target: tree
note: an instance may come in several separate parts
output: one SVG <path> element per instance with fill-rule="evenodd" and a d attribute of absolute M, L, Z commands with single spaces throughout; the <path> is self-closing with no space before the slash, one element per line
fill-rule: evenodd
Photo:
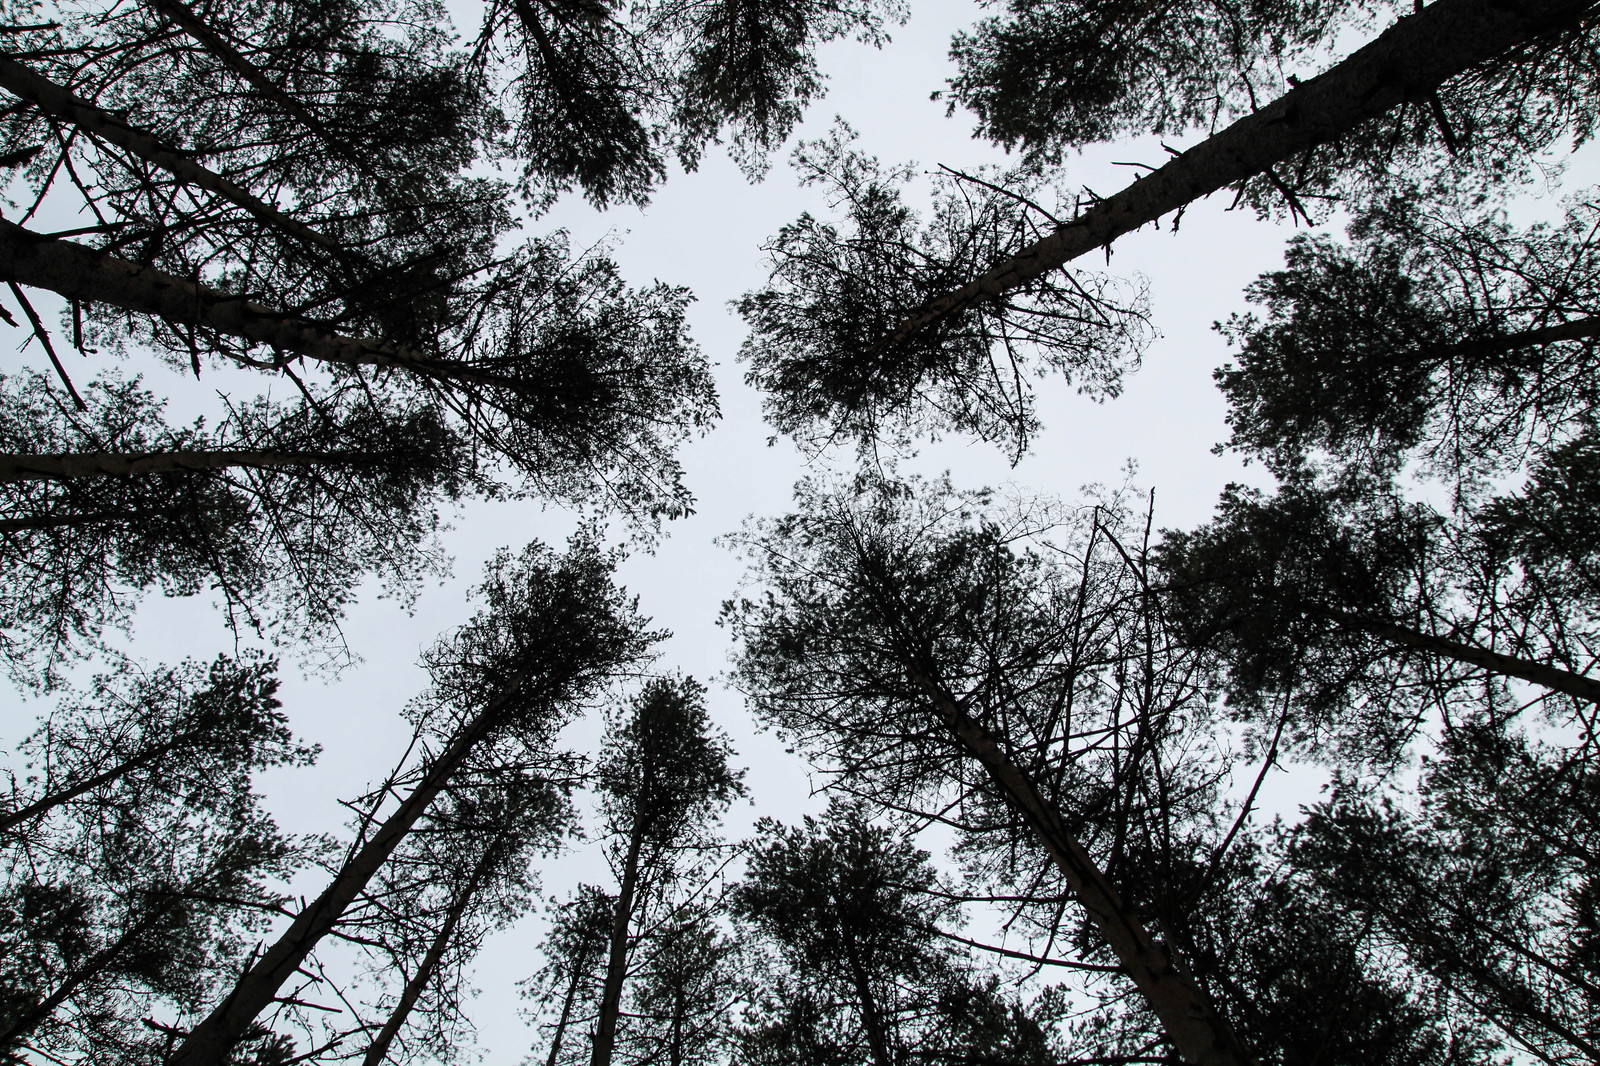
<path fill-rule="evenodd" d="M 960 961 L 939 925 L 958 919 L 958 907 L 928 893 L 939 884 L 927 853 L 915 849 L 889 829 L 873 825 L 865 803 L 833 800 L 824 816 L 790 829 L 768 818 L 759 822 L 745 877 L 731 895 L 731 909 L 769 947 L 775 970 L 759 987 L 739 1036 L 750 1062 L 822 1063 L 868 1061 L 880 1066 L 917 1062 L 1055 1062 L 1045 1033 Z M 988 1021 L 998 1021 L 997 1033 L 983 1033 Z"/>
<path fill-rule="evenodd" d="M 599 551 L 591 534 L 579 533 L 562 556 L 536 542 L 515 559 L 503 552 L 491 562 L 479 593 L 486 605 L 474 619 L 425 653 L 433 687 L 414 707 L 423 734 L 439 745 L 411 775 L 411 787 L 393 811 L 380 821 L 373 810 L 329 885 L 297 914 L 280 936 L 239 978 L 231 991 L 191 1029 L 169 1057 L 172 1064 L 222 1064 L 322 938 L 329 933 L 411 831 L 464 771 L 488 759 L 495 749 L 508 748 L 538 765 L 553 743 L 555 732 L 620 673 L 633 668 L 644 658 L 652 639 L 625 594 L 610 581 L 616 558 Z"/>
<path fill-rule="evenodd" d="M 1425 760 L 1418 784 L 1420 803 L 1409 803 L 1394 791 L 1345 781 L 1290 835 L 1292 861 L 1335 907 L 1360 917 L 1388 946 L 1534 1058 L 1547 1063 L 1578 1063 L 1595 1058 L 1594 1003 L 1600 989 L 1591 952 L 1595 858 L 1592 847 L 1596 780 L 1582 747 L 1549 745 L 1512 726 L 1513 709 L 1491 704 L 1447 732 L 1436 757 Z"/>
<path fill-rule="evenodd" d="M 727 765 L 731 752 L 726 739 L 713 729 L 703 703 L 705 688 L 691 678 L 651 680 L 624 713 L 611 719 L 595 773 L 609 860 L 617 877 L 618 889 L 609 932 L 604 981 L 598 1005 L 591 1058 L 592 1066 L 609 1066 L 617 1046 L 623 994 L 641 929 L 648 929 L 648 903 L 654 898 L 658 916 L 688 856 L 711 845 L 715 820 L 733 799 L 743 794 L 742 773 Z"/>
<path fill-rule="evenodd" d="M 1595 243 L 1596 206 L 1575 197 L 1560 225 L 1514 230 L 1502 215 L 1397 202 L 1381 205 L 1357 219 L 1352 247 L 1321 237 L 1297 237 L 1288 247 L 1285 270 L 1263 274 L 1246 292 L 1266 313 L 1235 315 L 1219 327 L 1239 350 L 1238 362 L 1217 371 L 1218 384 L 1229 401 L 1233 449 L 1261 458 L 1284 478 L 1313 458 L 1334 464 L 1332 476 L 1390 482 L 1410 460 L 1461 494 L 1475 495 L 1482 479 L 1507 474 L 1581 432 L 1597 400 L 1590 385 L 1600 324 Z"/>
<path fill-rule="evenodd" d="M 870 338 L 846 332 L 851 345 L 830 346 L 826 334 L 818 339 L 823 359 L 780 328 L 754 335 L 749 349 L 752 365 L 784 367 L 783 375 L 762 367 L 763 382 L 784 388 L 784 403 L 824 410 L 821 401 L 803 395 L 814 390 L 851 415 L 867 407 L 838 387 L 841 376 L 818 372 L 840 364 L 895 368 L 899 402 L 954 429 L 961 424 L 941 412 L 958 406 L 940 397 L 943 366 L 922 354 L 948 332 L 972 331 L 974 319 L 1004 314 L 1011 294 L 1027 297 L 1053 271 L 1211 193 L 1266 175 L 1273 191 L 1289 188 L 1271 169 L 1287 162 L 1299 169 L 1342 171 L 1341 145 L 1361 142 L 1368 124 L 1410 101 L 1424 101 L 1455 78 L 1478 98 L 1493 102 L 1504 92 L 1549 121 L 1525 124 L 1512 131 L 1540 138 L 1587 132 L 1591 107 L 1558 87 L 1563 71 L 1575 74 L 1587 61 L 1588 4 L 1521 5 L 1515 11 L 1478 0 L 1441 0 L 1406 18 L 1328 70 L 1214 134 L 1116 194 L 1098 199 L 1054 225 L 1044 237 L 1011 247 L 957 281 L 941 278 L 942 262 L 938 258 L 896 286 L 921 300 L 909 308 L 893 300 Z M 832 269 L 808 271 L 791 280 L 780 272 L 769 290 L 755 298 L 790 303 L 826 323 L 838 316 L 834 306 L 852 310 L 840 250 L 853 244 L 824 239 L 796 242 L 790 256 L 816 255 Z M 1300 211 L 1297 194 L 1289 190 L 1291 209 Z M 834 423 L 848 425 L 835 411 Z"/>
<path fill-rule="evenodd" d="M 479 482 L 458 439 L 426 408 L 406 415 L 390 406 L 334 395 L 329 403 L 238 403 L 217 426 L 167 427 L 158 400 L 136 382 L 107 379 L 87 389 L 92 403 L 80 413 L 35 374 L 0 384 L 0 519 L 5 652 L 14 678 L 53 683 L 61 660 L 96 647 L 105 626 L 126 627 L 139 592 L 157 583 L 171 595 L 216 588 L 233 625 L 295 633 L 326 656 L 336 653 L 340 618 L 360 579 L 375 570 L 404 603 L 422 580 L 445 566 L 436 542 L 441 508 Z"/>
<path fill-rule="evenodd" d="M 342 935 L 375 941 L 375 968 L 395 973 L 402 981 L 392 999 L 386 997 L 387 1016 L 366 1047 L 364 1066 L 415 1059 L 422 1053 L 444 1062 L 460 1054 L 471 1026 L 466 1017 L 466 969 L 487 933 L 520 917 L 537 891 L 528 866 L 535 852 L 553 852 L 573 819 L 563 783 L 553 777 L 556 768 L 499 765 L 473 768 L 480 783 L 464 788 L 458 783 L 407 837 L 405 843 L 386 863 L 367 899 L 355 905 L 340 925 Z"/>
<path fill-rule="evenodd" d="M 766 393 L 765 410 L 776 427 L 814 445 L 845 438 L 865 451 L 906 443 L 913 434 L 947 428 L 1003 443 L 1018 460 L 1038 427 L 1028 379 L 1033 373 L 1060 372 L 1093 397 L 1116 396 L 1124 369 L 1135 363 L 1148 335 L 1144 287 L 1084 271 L 1053 279 L 1043 278 L 971 315 L 948 321 L 914 340 L 912 356 L 879 358 L 872 345 L 886 330 L 929 298 L 1055 222 L 1024 175 L 944 173 L 935 178 L 935 208 L 926 223 L 904 202 L 901 187 L 913 175 L 911 166 L 887 168 L 850 146 L 855 132 L 840 123 L 827 138 L 802 144 L 793 157 L 803 183 L 821 185 L 849 216 L 846 228 L 804 216 L 764 246 L 773 270 L 767 287 L 746 295 L 737 306 L 753 330 L 742 351 L 750 366 L 746 380 Z"/>
<path fill-rule="evenodd" d="M 1249 1062 L 1250 1055 L 1172 947 L 1150 933 L 1136 900 L 1124 894 L 1127 828 L 1145 818 L 1176 819 L 1184 802 L 1205 803 L 1205 786 L 1169 790 L 1150 774 L 1180 772 L 1161 757 L 1166 741 L 1211 716 L 1197 688 L 1195 663 L 1164 656 L 1144 567 L 1120 544 L 1116 511 L 1090 510 L 1074 543 L 1049 549 L 1027 547 L 1028 538 L 1055 525 L 1046 512 L 1021 511 L 1008 522 L 985 518 L 981 498 L 964 497 L 944 486 L 862 479 L 851 491 L 801 483 L 799 510 L 751 534 L 746 541 L 765 591 L 760 599 L 728 604 L 724 614 L 742 645 L 737 676 L 759 712 L 794 740 L 823 755 L 851 787 L 886 805 L 988 832 L 986 845 L 1001 855 L 1030 855 L 1038 878 L 1081 906 L 1092 931 L 1085 946 L 1113 962 L 1087 969 L 1125 973 L 1179 1055 L 1192 1062 Z"/>
<path fill-rule="evenodd" d="M 544 962 L 539 971 L 521 983 L 522 994 L 546 1014 L 555 1015 L 539 1027 L 548 1032 L 548 1049 L 542 1057 L 546 1066 L 586 1062 L 593 1051 L 572 1038 L 573 1029 L 598 1016 L 597 1006 L 604 983 L 604 965 L 617 903 L 616 898 L 593 885 L 582 885 L 560 905 L 551 908 L 550 926 L 541 950 Z M 528 1061 L 539 1062 L 537 1054 Z"/>
<path fill-rule="evenodd" d="M 275 696 L 274 663 L 221 659 L 207 669 L 193 663 L 146 673 L 126 664 L 115 674 L 98 677 L 91 692 L 65 699 L 23 749 L 38 771 L 22 789 L 13 782 L 0 837 L 0 1049 L 13 1056 L 25 1048 L 45 1057 L 135 1058 L 157 1052 L 163 1036 L 141 1019 L 187 1013 L 221 990 L 243 960 L 247 942 L 286 901 L 276 886 L 316 853 L 315 841 L 285 838 L 258 807 L 252 772 L 278 765 L 310 762 L 314 752 L 292 742 Z"/>

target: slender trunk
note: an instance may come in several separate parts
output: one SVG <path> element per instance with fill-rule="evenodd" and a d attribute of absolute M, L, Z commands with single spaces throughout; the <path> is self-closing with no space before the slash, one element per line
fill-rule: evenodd
<path fill-rule="evenodd" d="M 547 1060 L 546 1066 L 556 1066 L 564 1036 L 582 979 L 588 968 L 590 955 L 586 947 L 573 962 L 569 986 L 555 1030 Z"/>
<path fill-rule="evenodd" d="M 215 451 L 181 450 L 140 453 L 67 453 L 34 455 L 0 454 L 0 483 L 39 480 L 63 480 L 102 476 L 134 476 L 166 473 L 207 471 L 240 467 L 263 469 L 320 465 L 353 465 L 371 463 L 376 459 L 370 452 L 288 452 L 224 449 Z"/>
<path fill-rule="evenodd" d="M 849 960 L 852 981 L 854 985 L 870 1050 L 873 1057 L 874 1066 L 893 1066 L 893 1059 L 890 1053 L 882 1015 L 871 989 L 870 982 L 853 940 L 847 938 L 844 946 Z"/>
<path fill-rule="evenodd" d="M 0 832 L 4 832 L 49 810 L 87 793 L 161 757 L 180 745 L 182 738 L 159 744 L 102 772 L 77 783 L 49 794 L 15 811 L 0 814 Z"/>
<path fill-rule="evenodd" d="M 255 1018 L 276 999 L 279 989 L 298 969 L 323 936 L 329 932 L 472 751 L 492 731 L 495 720 L 516 695 L 523 679 L 519 677 L 509 684 L 461 732 L 428 769 L 423 778 L 397 810 L 348 861 L 321 895 L 301 912 L 282 935 L 239 980 L 232 992 L 202 1021 L 196 1025 L 168 1059 L 166 1066 L 220 1066 Z"/>
<path fill-rule="evenodd" d="M 137 512 L 125 511 L 102 511 L 85 514 L 61 515 L 40 517 L 0 519 L 0 536 L 7 533 L 41 531 L 64 528 L 74 528 L 111 522 L 129 522 L 138 520 L 141 516 Z"/>
<path fill-rule="evenodd" d="M 1593 0 L 1437 0 L 1394 26 L 1320 76 L 1306 82 L 1187 151 L 1121 191 L 1098 202 L 1048 236 L 1024 248 L 973 281 L 928 302 L 873 347 L 875 351 L 891 348 L 940 319 L 991 300 L 1196 200 L 1256 176 L 1303 151 L 1335 139 L 1409 101 L 1423 101 L 1447 80 L 1532 39 L 1570 27 L 1593 7 Z"/>
<path fill-rule="evenodd" d="M 635 815 L 624 864 L 610 936 L 608 962 L 591 1058 L 591 1066 L 609 1066 L 613 1054 L 622 993 L 628 962 L 628 942 L 644 833 L 644 818 L 642 812 Z"/>
<path fill-rule="evenodd" d="M 1171 1042 L 1186 1062 L 1199 1066 L 1254 1066 L 1255 1062 L 1206 993 L 1182 970 L 1166 945 L 1154 939 L 1082 846 L 1063 826 L 1057 812 L 1042 798 L 1029 776 L 1012 762 L 996 738 L 969 716 L 954 699 L 917 668 L 911 668 L 911 679 L 929 698 L 948 729 L 963 748 L 983 766 L 993 783 L 1022 817 L 1065 878 L 1075 896 L 1139 990 Z"/>
<path fill-rule="evenodd" d="M 1464 342 L 1448 346 L 1433 353 L 1425 353 L 1434 358 L 1462 355 L 1477 357 L 1498 355 L 1531 347 L 1568 340 L 1582 340 L 1600 337 L 1600 317 L 1587 317 L 1536 328 L 1499 337 Z"/>
<path fill-rule="evenodd" d="M 151 7 L 175 23 L 208 52 L 266 98 L 277 104 L 299 123 L 358 166 L 362 164 L 357 154 L 336 138 L 290 94 L 278 86 L 188 6 L 180 0 L 148 0 Z"/>
<path fill-rule="evenodd" d="M 344 336 L 321 324 L 258 304 L 243 295 L 228 293 L 68 241 L 47 237 L 0 218 L 0 279 L 57 293 L 65 298 L 94 302 L 211 331 L 292 355 L 343 365 L 405 369 L 434 379 L 493 385 L 501 383 L 494 375 L 474 372 L 462 364 L 433 357 L 416 349 L 374 339 Z"/>
<path fill-rule="evenodd" d="M 1518 678 L 1548 689 L 1565 693 L 1583 701 L 1600 703 L 1600 680 L 1554 667 L 1425 633 L 1408 627 L 1335 610 L 1323 608 L 1318 612 L 1339 621 L 1358 627 L 1393 643 L 1426 651 L 1466 664 L 1480 667 L 1493 673 Z"/>
<path fill-rule="evenodd" d="M 368 1048 L 363 1066 L 381 1066 L 393 1041 L 438 967 L 462 918 L 497 856 L 495 846 L 491 842 L 476 864 L 467 883 L 453 901 L 446 917 L 418 968 L 406 985 L 387 1022 Z"/>
<path fill-rule="evenodd" d="M 298 239 L 335 251 L 341 251 L 339 243 L 263 201 L 235 183 L 198 164 L 150 134 L 132 128 L 67 89 L 45 79 L 4 53 L 0 53 L 0 87 L 40 109 L 43 113 L 66 122 L 165 171 L 185 182 L 222 197 L 260 220 Z"/>
<path fill-rule="evenodd" d="M 105 971 L 134 940 L 142 935 L 176 905 L 179 897 L 172 897 L 164 904 L 156 907 L 142 916 L 112 943 L 93 955 L 32 1009 L 18 1017 L 7 1030 L 0 1034 L 0 1048 L 12 1047 L 48 1018 L 86 983 Z"/>
<path fill-rule="evenodd" d="M 683 1028 L 686 1012 L 685 994 L 680 976 L 674 987 L 674 996 L 669 1049 L 669 1066 L 682 1066 L 683 1058 Z"/>

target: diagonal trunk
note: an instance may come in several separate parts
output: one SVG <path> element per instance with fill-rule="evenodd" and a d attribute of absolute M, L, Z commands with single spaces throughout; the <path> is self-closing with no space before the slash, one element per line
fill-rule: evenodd
<path fill-rule="evenodd" d="M 211 55 L 230 69 L 265 98 L 277 104 L 300 124 L 357 165 L 362 165 L 358 155 L 334 136 L 290 94 L 277 85 L 262 71 L 228 42 L 222 34 L 211 27 L 190 7 L 181 0 L 146 0 L 152 8 L 179 26 Z"/>
<path fill-rule="evenodd" d="M 567 1026 L 570 1020 L 580 985 L 589 965 L 590 954 L 586 945 L 572 965 L 571 979 L 555 1029 L 550 1050 L 547 1059 L 546 1066 L 556 1066 Z"/>
<path fill-rule="evenodd" d="M 380 1066 L 386 1059 L 390 1046 L 432 977 L 450 944 L 460 922 L 497 857 L 497 848 L 491 843 L 485 850 L 472 872 L 467 883 L 453 900 L 444 922 L 438 931 L 422 961 L 408 982 L 387 1021 L 367 1050 L 362 1066 Z"/>
<path fill-rule="evenodd" d="M 1586 317 L 1496 337 L 1463 342 L 1420 354 L 1430 359 L 1448 358 L 1458 355 L 1478 358 L 1499 355 L 1527 348 L 1569 340 L 1586 340 L 1600 337 L 1600 317 Z"/>
<path fill-rule="evenodd" d="M 417 349 L 374 339 L 342 335 L 323 324 L 261 305 L 242 295 L 228 293 L 62 239 L 46 237 L 0 218 L 0 279 L 57 293 L 65 298 L 94 302 L 211 331 L 288 354 L 346 366 L 367 366 L 404 369 L 428 378 L 494 386 L 502 383 L 495 375 L 474 371 L 462 363 L 439 359 Z"/>
<path fill-rule="evenodd" d="M 323 936 L 329 932 L 478 744 L 489 736 L 500 713 L 515 698 L 524 678 L 519 677 L 503 688 L 482 712 L 471 721 L 428 769 L 423 778 L 396 811 L 348 861 L 318 898 L 305 907 L 282 935 L 239 980 L 227 997 L 189 1033 L 168 1059 L 166 1066 L 220 1066 L 257 1016 L 275 1000 L 281 987 L 298 969 Z"/>
<path fill-rule="evenodd" d="M 183 743 L 185 738 L 181 737 L 157 745 L 102 772 L 91 776 L 75 784 L 46 795 L 12 812 L 0 814 L 0 833 L 8 830 L 104 785 L 165 755 Z M 0 1038 L 0 1047 L 5 1042 Z"/>
<path fill-rule="evenodd" d="M 184 182 L 221 196 L 261 221 L 300 240 L 337 252 L 341 248 L 334 240 L 268 204 L 235 183 L 202 166 L 150 134 L 133 128 L 68 90 L 42 77 L 6 54 L 0 52 L 0 87 L 34 106 L 47 115 L 66 122 L 169 173 Z"/>
<path fill-rule="evenodd" d="M 870 981 L 853 939 L 846 937 L 845 947 L 851 972 L 851 976 L 873 1060 L 873 1066 L 893 1066 L 893 1058 L 890 1052 L 881 1010 L 871 989 Z"/>
<path fill-rule="evenodd" d="M 1199 1066 L 1252 1066 L 1255 1062 L 1209 997 L 1180 966 L 1166 945 L 1154 939 L 1116 888 L 1062 824 L 1057 812 L 1039 793 L 1030 777 L 1012 762 L 997 738 L 976 722 L 926 673 L 912 666 L 911 679 L 930 700 L 948 730 L 965 751 L 982 765 L 993 783 L 1034 833 L 1113 952 L 1184 1061 Z"/>
<path fill-rule="evenodd" d="M 629 933 L 637 885 L 644 832 L 644 817 L 642 812 L 635 815 L 621 878 L 618 897 L 610 934 L 608 962 L 591 1058 L 591 1066 L 609 1066 L 614 1052 L 621 997 L 627 969 Z"/>
<path fill-rule="evenodd" d="M 1564 693 L 1583 701 L 1600 703 L 1600 679 L 1595 678 L 1429 634 L 1407 627 L 1328 608 L 1317 608 L 1317 612 L 1340 622 L 1357 627 L 1393 643 L 1426 651 L 1500 675 L 1518 678 L 1548 689 Z"/>
<path fill-rule="evenodd" d="M 1406 102 L 1424 100 L 1447 80 L 1516 46 L 1571 26 L 1593 8 L 1593 0 L 1438 0 L 1397 24 L 1320 76 L 1310 80 L 1211 137 L 1121 191 L 1098 202 L 1048 236 L 1024 248 L 969 283 L 928 302 L 873 347 L 877 350 L 889 349 L 941 319 L 991 300 L 1196 200 L 1259 175 L 1275 164 L 1347 133 L 1361 123 L 1383 115 Z"/>
<path fill-rule="evenodd" d="M 290 452 L 222 449 L 218 450 L 181 450 L 140 453 L 65 453 L 32 455 L 0 454 L 0 483 L 40 480 L 64 480 L 102 476 L 135 476 L 169 473 L 208 471 L 240 467 L 261 469 L 323 465 L 361 465 L 374 463 L 379 457 L 371 453 L 335 451 L 325 452 Z"/>
<path fill-rule="evenodd" d="M 131 522 L 139 520 L 142 516 L 135 511 L 99 511 L 90 513 L 33 517 L 27 518 L 0 518 L 0 534 L 53 530 L 54 529 L 76 528 L 113 522 Z"/>

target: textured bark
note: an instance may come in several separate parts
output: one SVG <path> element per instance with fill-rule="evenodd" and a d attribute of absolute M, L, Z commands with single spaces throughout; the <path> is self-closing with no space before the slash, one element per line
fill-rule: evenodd
<path fill-rule="evenodd" d="M 1583 701 L 1600 703 L 1600 680 L 1584 675 L 1425 633 L 1408 627 L 1325 608 L 1320 612 L 1338 621 L 1358 627 L 1393 643 L 1426 651 L 1466 664 L 1480 667 L 1492 673 L 1518 678 L 1548 689 L 1564 693 Z"/>
<path fill-rule="evenodd" d="M 467 726 L 429 768 L 415 789 L 339 872 L 318 898 L 305 907 L 281 936 L 238 981 L 234 989 L 186 1038 L 167 1059 L 167 1066 L 221 1066 L 253 1020 L 275 1000 L 281 987 L 298 969 L 323 936 L 332 929 L 478 743 L 490 735 L 496 718 L 515 696 L 524 679 L 518 678 L 510 684 Z"/>
<path fill-rule="evenodd" d="M 377 340 L 342 335 L 318 323 L 269 308 L 240 295 L 227 293 L 64 240 L 40 235 L 0 218 L 0 279 L 51 291 L 70 299 L 97 302 L 172 322 L 191 325 L 305 358 L 345 365 L 401 368 L 436 379 L 495 384 L 493 376 L 476 373 L 459 363 L 437 359 L 419 350 Z"/>
<path fill-rule="evenodd" d="M 475 866 L 467 883 L 453 901 L 446 917 L 418 968 L 406 985 L 394 1009 L 383 1027 L 368 1047 L 363 1066 L 382 1066 L 390 1047 L 439 965 L 465 913 L 497 857 L 494 846 L 489 845 Z"/>
<path fill-rule="evenodd" d="M 996 738 L 974 720 L 926 674 L 912 670 L 912 681 L 928 696 L 950 733 L 984 768 L 990 778 L 1036 836 L 1115 955 L 1184 1061 L 1199 1066 L 1254 1066 L 1255 1062 L 1208 996 L 1180 967 L 1168 948 L 1151 936 L 1115 887 L 1061 823 L 1058 813 L 1041 797 L 1028 775 L 1013 763 Z"/>
<path fill-rule="evenodd" d="M 135 476 L 168 473 L 211 471 L 238 467 L 262 469 L 322 465 L 354 465 L 373 462 L 376 458 L 368 453 L 348 452 L 286 452 L 239 450 L 178 450 L 144 453 L 65 453 L 32 455 L 0 454 L 0 483 L 41 480 L 60 480 L 104 476 Z"/>
<path fill-rule="evenodd" d="M 1447 80 L 1520 44 L 1572 25 L 1595 6 L 1591 0 L 1438 0 L 1413 15 L 1401 18 L 1393 27 L 1325 72 L 1183 153 L 1121 191 L 1098 202 L 1048 236 L 999 263 L 982 276 L 927 303 L 874 347 L 889 349 L 942 318 L 989 301 L 1200 198 L 1263 173 L 1273 165 L 1338 136 L 1409 101 L 1424 101 Z"/>
<path fill-rule="evenodd" d="M 613 917 L 606 974 L 592 1051 L 591 1066 L 609 1066 L 614 1052 L 616 1031 L 620 1010 L 621 995 L 626 976 L 628 957 L 628 942 L 645 828 L 642 811 L 635 818 L 624 863 L 615 913 Z"/>
<path fill-rule="evenodd" d="M 43 113 L 69 123 L 95 137 L 124 150 L 186 182 L 220 196 L 264 222 L 300 239 L 337 252 L 339 245 L 334 240 L 268 204 L 235 183 L 198 164 L 154 136 L 132 128 L 69 90 L 40 76 L 5 54 L 0 52 L 0 87 L 39 108 Z"/>

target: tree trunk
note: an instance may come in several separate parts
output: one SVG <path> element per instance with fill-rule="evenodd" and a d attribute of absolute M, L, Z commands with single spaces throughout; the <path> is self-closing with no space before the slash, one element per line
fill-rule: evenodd
<path fill-rule="evenodd" d="M 496 858 L 495 842 L 490 843 L 475 866 L 467 883 L 452 902 L 445 921 L 438 931 L 420 965 L 406 985 L 387 1022 L 368 1048 L 363 1066 L 381 1066 L 393 1041 L 431 979 L 448 947 L 463 916 Z"/>
<path fill-rule="evenodd" d="M 591 1066 L 609 1066 L 613 1055 L 622 991 L 625 980 L 628 960 L 628 942 L 644 833 L 644 815 L 636 813 L 625 859 L 610 936 L 608 962 L 591 1058 Z"/>
<path fill-rule="evenodd" d="M 519 677 L 505 687 L 432 764 L 411 794 L 355 855 L 349 859 L 323 893 L 297 916 L 291 925 L 239 981 L 223 1001 L 194 1028 L 168 1059 L 167 1066 L 220 1066 L 254 1019 L 276 999 L 279 989 L 293 975 L 316 945 L 332 928 L 476 746 L 491 733 L 496 717 L 516 695 L 524 679 Z"/>
<path fill-rule="evenodd" d="M 1593 0 L 1437 0 L 1394 26 L 1320 76 L 1313 78 L 1197 145 L 1116 194 L 1099 201 L 1051 234 L 999 263 L 982 276 L 927 303 L 873 347 L 876 351 L 891 348 L 940 319 L 991 300 L 1200 198 L 1253 177 L 1303 151 L 1332 140 L 1406 102 L 1426 100 L 1445 81 L 1520 44 L 1570 26 L 1593 7 Z"/>
<path fill-rule="evenodd" d="M 1518 678 L 1548 689 L 1565 693 L 1583 701 L 1600 703 L 1600 680 L 1536 662 L 1511 656 L 1429 634 L 1404 626 L 1331 609 L 1318 609 L 1318 613 L 1365 630 L 1381 638 L 1401 645 L 1420 649 L 1466 664 L 1480 667 L 1492 673 Z"/>
<path fill-rule="evenodd" d="M 1196 1066 L 1254 1066 L 1255 1062 L 1208 996 L 1179 966 L 1167 946 L 1154 939 L 1080 844 L 1065 830 L 1056 811 L 1042 799 L 1030 778 L 1012 762 L 996 738 L 974 720 L 926 674 L 913 667 L 909 670 L 914 683 L 928 696 L 948 730 L 971 756 L 976 758 L 1042 844 L 1162 1026 L 1167 1037 L 1185 1061 Z"/>
<path fill-rule="evenodd" d="M 156 759 L 166 754 L 182 743 L 182 737 L 160 744 L 113 767 L 76 784 L 49 794 L 13 812 L 0 814 L 0 832 L 4 832 L 45 812 L 56 806 L 66 803 Z M 0 1047 L 5 1042 L 0 1039 Z"/>
<path fill-rule="evenodd" d="M 0 519 L 0 534 L 80 527 L 110 522 L 129 522 L 138 520 L 142 515 L 129 511 L 101 511 L 84 514 L 58 515 L 41 517 Z"/>
<path fill-rule="evenodd" d="M 182 450 L 141 453 L 68 453 L 32 455 L 0 454 L 0 483 L 40 480 L 59 480 L 103 476 L 133 476 L 180 472 L 195 472 L 241 467 L 262 469 L 322 465 L 353 465 L 373 463 L 377 458 L 369 452 L 286 452 L 224 449 L 214 451 Z"/>
<path fill-rule="evenodd" d="M 266 98 L 277 104 L 304 127 L 359 167 L 361 163 L 359 156 L 330 134 L 324 125 L 312 115 L 292 96 L 278 86 L 181 0 L 146 0 L 152 8 L 175 23 L 208 52 Z"/>
<path fill-rule="evenodd" d="M 101 303 L 172 322 L 198 327 L 285 353 L 348 366 L 369 366 L 404 369 L 438 380 L 494 385 L 501 383 L 494 375 L 475 372 L 461 363 L 438 359 L 416 349 L 374 339 L 344 336 L 319 323 L 271 309 L 238 294 L 228 293 L 62 239 L 46 237 L 0 218 L 0 280 L 51 291 L 69 299 Z"/>
<path fill-rule="evenodd" d="M 850 964 L 852 981 L 857 994 L 858 1004 L 875 1066 L 893 1066 L 893 1058 L 890 1051 L 881 1012 L 872 991 L 867 973 L 853 941 L 847 939 L 845 946 Z"/>
<path fill-rule="evenodd" d="M 60 119 L 165 171 L 185 182 L 222 197 L 260 220 L 296 238 L 333 251 L 342 250 L 335 241 L 263 201 L 231 181 L 198 164 L 151 135 L 132 128 L 67 89 L 40 76 L 6 54 L 0 52 L 0 86 L 48 115 Z"/>
<path fill-rule="evenodd" d="M 571 980 L 555 1030 L 546 1066 L 556 1066 L 560 1050 L 582 978 L 589 965 L 589 955 L 586 948 L 573 963 Z"/>

